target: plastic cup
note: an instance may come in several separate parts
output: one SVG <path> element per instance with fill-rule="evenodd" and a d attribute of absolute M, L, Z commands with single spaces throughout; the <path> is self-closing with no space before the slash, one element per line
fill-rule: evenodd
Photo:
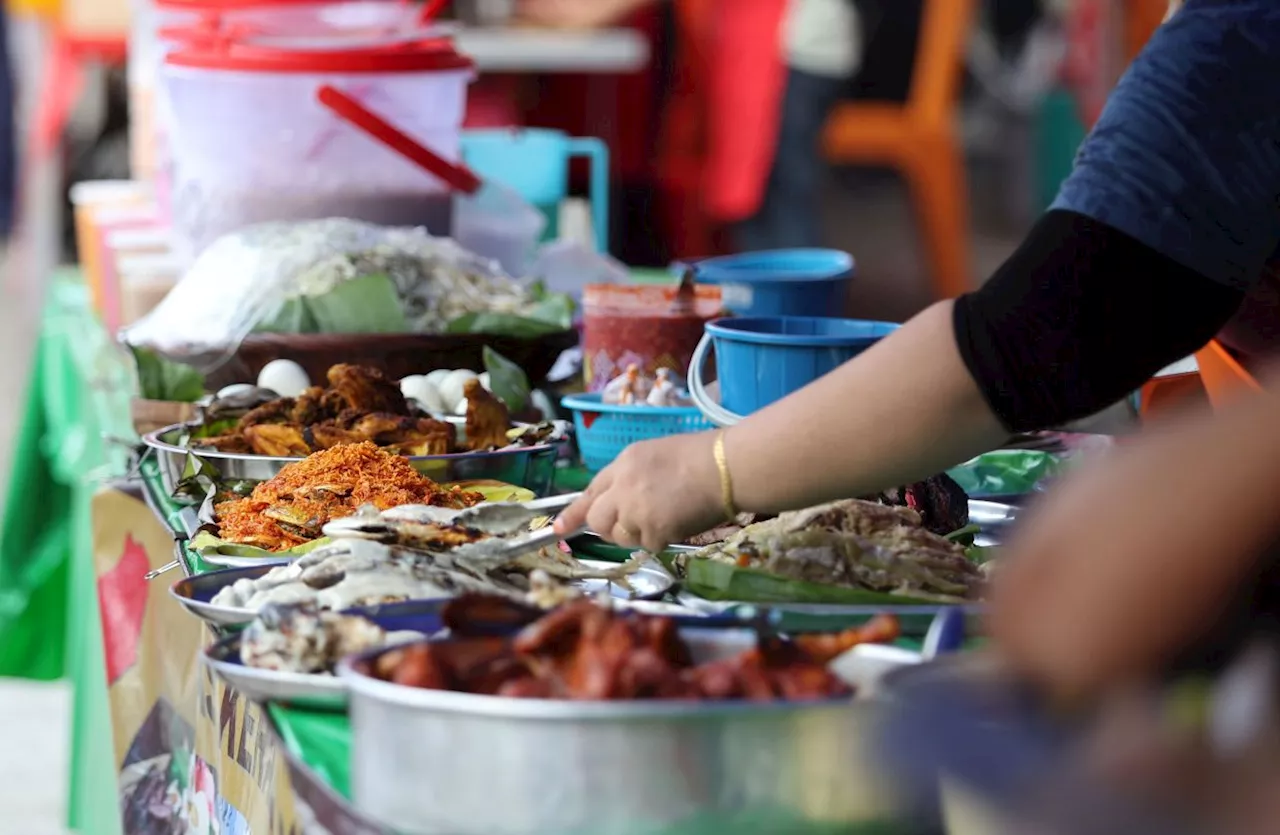
<path fill-rule="evenodd" d="M 153 310 L 176 284 L 182 274 L 183 268 L 178 258 L 171 253 L 127 254 L 116 259 L 116 270 L 121 284 L 121 296 L 120 325 L 124 327 L 135 323 Z"/>
<path fill-rule="evenodd" d="M 113 211 L 145 209 L 152 197 L 151 189 L 145 184 L 137 181 L 105 180 L 80 182 L 70 187 L 69 196 L 72 205 L 77 247 L 82 267 L 95 309 L 102 312 L 103 306 L 102 273 L 98 251 L 99 236 L 98 232 L 99 218 L 104 212 Z"/>
<path fill-rule="evenodd" d="M 513 190 L 489 181 L 474 195 L 455 195 L 453 215 L 453 238 L 463 247 L 483 257 L 497 261 L 509 275 L 519 278 L 527 274 L 546 223 L 545 216 Z"/>

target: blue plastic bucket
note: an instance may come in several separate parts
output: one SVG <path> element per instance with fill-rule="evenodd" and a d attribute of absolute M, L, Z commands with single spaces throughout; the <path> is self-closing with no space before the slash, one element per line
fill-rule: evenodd
<path fill-rule="evenodd" d="M 894 323 L 860 320 L 804 317 L 721 318 L 707 324 L 704 339 L 690 369 L 690 389 L 698 405 L 714 422 L 724 425 L 765 407 L 812 382 L 864 351 L 899 327 Z M 720 391 L 720 404 L 709 403 L 701 374 L 708 340 L 714 346 Z"/>
<path fill-rule="evenodd" d="M 692 264 L 697 281 L 721 285 L 724 308 L 736 315 L 756 317 L 773 316 L 836 317 L 843 311 L 847 283 L 854 275 L 855 261 L 849 253 L 828 249 L 784 249 L 753 252 L 706 259 Z"/>

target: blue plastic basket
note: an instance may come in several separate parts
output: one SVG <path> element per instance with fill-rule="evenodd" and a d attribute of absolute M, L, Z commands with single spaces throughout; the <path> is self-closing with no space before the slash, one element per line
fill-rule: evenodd
<path fill-rule="evenodd" d="M 612 462 L 626 447 L 635 442 L 678 434 L 707 430 L 713 428 L 697 407 L 655 407 L 643 405 L 622 405 L 604 404 L 599 393 L 567 396 L 561 400 L 562 406 L 572 411 L 578 446 L 585 465 L 591 472 L 597 472 Z"/>

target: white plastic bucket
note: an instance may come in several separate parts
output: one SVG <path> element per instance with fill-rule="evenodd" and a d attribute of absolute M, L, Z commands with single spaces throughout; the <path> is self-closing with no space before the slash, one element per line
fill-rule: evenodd
<path fill-rule="evenodd" d="M 301 51 L 242 46 L 206 51 L 180 50 L 167 57 L 163 80 L 173 110 L 172 149 L 174 164 L 173 215 L 176 248 L 183 257 L 193 257 L 222 234 L 260 222 L 345 217 L 388 225 L 424 226 L 437 235 L 450 233 L 451 203 L 447 185 L 337 116 L 318 101 L 318 90 L 329 84 L 368 106 L 445 159 L 457 161 L 467 86 L 474 74 L 472 62 L 456 53 L 446 40 L 391 48 Z"/>
<path fill-rule="evenodd" d="M 419 7 L 396 0 L 157 0 L 133 0 L 129 48 L 130 146 L 133 177 L 149 181 L 164 181 L 169 174 L 168 125 L 172 117 L 159 82 L 168 52 L 218 38 L 226 42 L 254 43 L 282 48 L 352 48 L 444 36 L 452 30 L 446 25 L 436 24 L 425 27 L 418 23 Z"/>

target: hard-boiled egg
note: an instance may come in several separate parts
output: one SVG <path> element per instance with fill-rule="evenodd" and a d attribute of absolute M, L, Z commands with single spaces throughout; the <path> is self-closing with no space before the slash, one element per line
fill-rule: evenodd
<path fill-rule="evenodd" d="M 438 384 L 439 391 L 445 403 L 456 403 L 464 398 L 464 384 L 471 379 L 476 379 L 479 375 L 472 371 L 465 369 L 459 369 L 453 371 Z"/>
<path fill-rule="evenodd" d="M 466 398 L 462 398 L 457 404 L 454 409 L 453 414 L 459 416 L 464 416 L 467 414 L 468 402 Z"/>
<path fill-rule="evenodd" d="M 405 397 L 417 401 L 427 411 L 434 414 L 439 414 L 447 411 L 446 401 L 441 397 L 437 385 L 431 382 L 427 375 L 412 375 L 402 379 L 400 383 L 401 390 Z"/>
<path fill-rule="evenodd" d="M 486 371 L 480 374 L 478 378 L 482 387 L 486 390 L 492 392 L 491 379 L 490 373 Z"/>
<path fill-rule="evenodd" d="M 298 363 L 285 359 L 278 359 L 270 362 L 263 368 L 259 374 L 257 382 L 258 386 L 274 391 L 283 397 L 297 397 L 312 385 L 306 372 Z"/>
<path fill-rule="evenodd" d="M 429 382 L 438 389 L 446 378 L 452 373 L 452 369 L 436 369 L 425 375 Z"/>

